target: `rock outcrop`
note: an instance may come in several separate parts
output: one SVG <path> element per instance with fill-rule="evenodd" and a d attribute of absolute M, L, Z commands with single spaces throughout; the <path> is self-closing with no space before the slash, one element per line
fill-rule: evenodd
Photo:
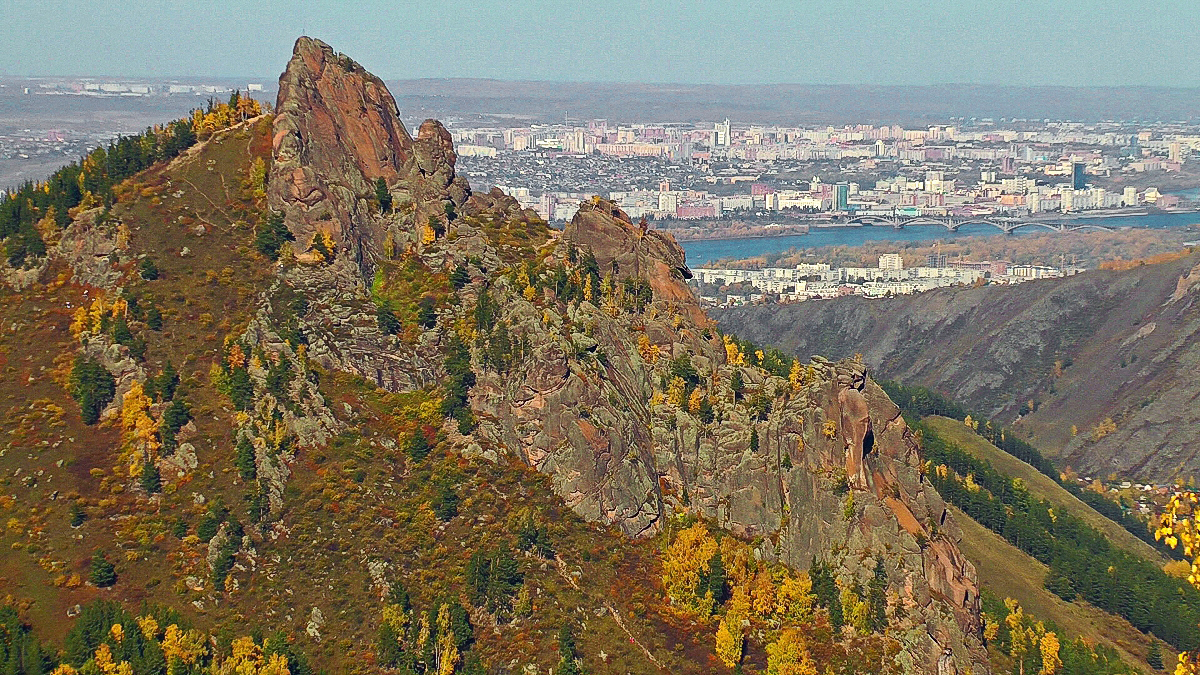
<path fill-rule="evenodd" d="M 655 298 L 674 305 L 687 313 L 693 323 L 700 324 L 707 322 L 685 281 L 693 276 L 685 262 L 685 254 L 673 237 L 659 230 L 650 229 L 644 219 L 635 226 L 626 213 L 609 201 L 596 198 L 581 203 L 578 211 L 563 231 L 562 241 L 593 252 L 602 272 L 612 272 L 616 279 L 634 278 L 646 280 L 651 286 Z"/>
<path fill-rule="evenodd" d="M 470 194 L 467 182 L 454 174 L 455 157 L 449 133 L 435 120 L 424 121 L 414 141 L 400 119 L 394 100 L 381 80 L 319 40 L 299 38 L 292 57 L 280 79 L 273 138 L 273 161 L 268 192 L 270 208 L 284 213 L 285 222 L 296 238 L 295 251 L 302 258 L 311 252 L 317 234 L 330 236 L 337 251 L 355 262 L 368 279 L 380 257 L 391 251 L 420 246 L 422 230 L 430 217 L 443 218 L 445 205 L 461 206 Z M 376 183 L 381 177 L 388 188 L 394 210 L 384 213 L 376 197 Z"/>

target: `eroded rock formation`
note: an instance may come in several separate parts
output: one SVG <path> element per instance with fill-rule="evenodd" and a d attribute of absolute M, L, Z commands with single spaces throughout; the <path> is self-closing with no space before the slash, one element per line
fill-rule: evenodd
<path fill-rule="evenodd" d="M 952 662 L 988 671 L 979 636 L 978 588 L 972 567 L 957 549 L 958 530 L 940 498 L 921 474 L 920 448 L 895 408 L 858 362 L 812 361 L 802 379 L 777 377 L 729 349 L 684 282 L 691 274 L 673 237 L 632 221 L 612 203 L 599 197 L 586 202 L 560 236 L 528 225 L 532 216 L 499 191 L 474 196 L 453 170 L 455 157 L 448 133 L 435 121 L 423 124 L 415 140 L 408 136 L 382 83 L 322 43 L 302 38 L 281 81 L 269 194 L 271 207 L 284 212 L 302 264 L 286 270 L 282 283 L 312 301 L 299 320 L 310 337 L 309 356 L 329 367 L 353 371 L 391 390 L 430 386 L 441 374 L 435 356 L 444 333 L 471 322 L 471 309 L 485 289 L 497 305 L 491 325 L 473 328 L 472 369 L 478 378 L 468 400 L 479 426 L 463 437 L 448 425 L 448 435 L 466 452 L 517 457 L 549 476 L 556 491 L 572 509 L 589 520 L 613 525 L 633 537 L 653 536 L 676 513 L 691 511 L 756 544 L 756 555 L 806 569 L 814 558 L 828 562 L 845 582 L 864 582 L 881 560 L 905 618 L 903 657 L 915 672 L 935 673 L 947 647 Z M 407 251 L 435 269 L 464 265 L 471 280 L 416 347 L 395 345 L 374 325 L 365 280 L 395 250 Z M 593 256 L 600 277 L 589 277 L 582 297 L 564 303 L 553 283 L 534 285 L 530 276 L 549 276 Z M 502 368 L 483 356 L 496 325 L 503 325 L 508 346 L 521 344 L 522 356 Z M 335 262 L 318 263 L 309 253 L 319 232 L 333 237 L 338 249 Z M 382 176 L 397 206 L 394 213 L 379 213 L 372 184 Z M 430 240 L 422 228 L 430 217 L 445 217 L 446 237 Z M 549 256 L 515 257 L 533 232 L 542 239 L 529 243 Z"/>
<path fill-rule="evenodd" d="M 455 153 L 448 133 L 437 120 L 425 120 L 414 140 L 400 120 L 394 100 L 381 80 L 319 40 L 300 38 L 280 80 L 274 124 L 273 157 L 268 194 L 271 209 L 284 212 L 286 224 L 296 237 L 295 250 L 302 259 L 311 251 L 317 234 L 328 234 L 340 254 L 355 262 L 368 279 L 380 257 L 421 244 L 421 230 L 431 217 L 443 217 L 446 203 L 461 207 L 469 195 L 467 182 L 454 174 Z M 384 213 L 376 197 L 376 181 L 382 178 L 390 193 L 394 210 Z"/>

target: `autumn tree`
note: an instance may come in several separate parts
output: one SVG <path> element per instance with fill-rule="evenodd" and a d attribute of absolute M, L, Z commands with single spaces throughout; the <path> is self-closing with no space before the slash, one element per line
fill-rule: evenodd
<path fill-rule="evenodd" d="M 663 564 L 663 582 L 672 605 L 707 615 L 713 611 L 714 599 L 710 589 L 701 587 L 701 582 L 710 565 L 710 561 L 720 548 L 703 523 L 698 522 L 680 532 L 666 552 Z"/>
<path fill-rule="evenodd" d="M 1173 549 L 1181 550 L 1186 559 L 1191 561 L 1191 568 L 1186 580 L 1195 587 L 1200 588 L 1200 525 L 1196 523 L 1197 512 L 1200 505 L 1200 494 L 1194 491 L 1174 493 L 1160 518 L 1159 528 L 1155 532 L 1156 539 L 1164 542 Z M 1200 649 L 1190 652 L 1184 651 L 1179 654 L 1175 675 L 1200 675 Z"/>
<path fill-rule="evenodd" d="M 806 641 L 801 633 L 796 628 L 788 627 L 783 630 L 776 641 L 767 645 L 766 650 L 768 655 L 767 668 L 768 675 L 817 675 L 818 671 L 808 650 Z"/>

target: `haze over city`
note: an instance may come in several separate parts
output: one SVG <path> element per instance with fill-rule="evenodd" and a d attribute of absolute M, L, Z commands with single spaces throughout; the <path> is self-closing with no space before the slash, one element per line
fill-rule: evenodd
<path fill-rule="evenodd" d="M 745 3 L 699 2 L 509 2 L 500 0 L 432 2 L 320 2 L 246 1 L 184 3 L 168 0 L 132 4 L 121 0 L 71 1 L 8 0 L 0 38 L 7 47 L 0 56 L 0 75 L 196 76 L 274 76 L 290 52 L 292 35 L 308 33 L 334 43 L 385 79 L 440 78 L 491 78 L 515 80 L 711 83 L 935 84 L 948 83 L 1089 86 L 1145 85 L 1179 87 L 1200 87 L 1200 71 L 1183 66 L 1200 40 L 1200 7 L 1188 0 L 1074 1 L 972 0 L 950 3 L 927 0 L 868 0 L 851 4 L 785 0 L 760 0 Z"/>

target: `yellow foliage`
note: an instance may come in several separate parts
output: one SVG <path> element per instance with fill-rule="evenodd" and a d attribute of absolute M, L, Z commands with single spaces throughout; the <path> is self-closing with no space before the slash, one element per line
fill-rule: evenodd
<path fill-rule="evenodd" d="M 1117 427 L 1114 421 L 1110 417 L 1106 417 L 1100 424 L 1093 428 L 1091 436 L 1093 441 L 1097 441 L 1116 431 Z"/>
<path fill-rule="evenodd" d="M 989 642 L 995 640 L 999 632 L 999 624 L 990 617 L 985 617 L 984 636 Z"/>
<path fill-rule="evenodd" d="M 806 641 L 803 636 L 797 629 L 791 627 L 783 629 L 778 640 L 766 646 L 768 657 L 767 671 L 768 675 L 817 675 L 817 669 L 807 648 Z"/>
<path fill-rule="evenodd" d="M 745 357 L 735 342 L 728 336 L 724 336 L 724 345 L 727 357 L 727 362 L 731 365 L 740 366 L 745 364 Z"/>
<path fill-rule="evenodd" d="M 833 420 L 826 420 L 823 426 L 823 434 L 826 438 L 833 439 L 837 436 L 837 423 Z"/>
<path fill-rule="evenodd" d="M 438 639 L 435 653 L 437 665 L 437 675 L 452 675 L 459 658 L 459 654 L 454 633 L 450 628 L 449 604 L 441 604 L 437 617 Z"/>
<path fill-rule="evenodd" d="M 652 365 L 656 363 L 660 355 L 660 350 L 659 346 L 651 343 L 647 335 L 643 333 L 638 337 L 638 347 L 639 353 L 645 362 Z"/>
<path fill-rule="evenodd" d="M 693 389 L 688 401 L 688 411 L 694 415 L 699 413 L 701 405 L 704 399 L 704 391 L 698 386 Z"/>
<path fill-rule="evenodd" d="M 852 588 L 846 587 L 840 590 L 840 598 L 846 623 L 852 625 L 855 629 L 864 634 L 869 632 L 868 616 L 869 608 L 868 604 L 859 598 Z"/>
<path fill-rule="evenodd" d="M 1060 645 L 1055 632 L 1047 632 L 1041 638 L 1039 645 L 1042 657 L 1042 666 L 1038 675 L 1054 675 L 1063 665 L 1059 652 Z"/>
<path fill-rule="evenodd" d="M 203 635 L 194 629 L 183 631 L 175 624 L 171 624 L 166 628 L 162 642 L 162 648 L 165 659 L 170 662 L 172 658 L 177 658 L 185 664 L 192 665 L 204 654 L 206 641 Z"/>
<path fill-rule="evenodd" d="M 399 604 L 389 604 L 384 607 L 382 614 L 383 621 L 389 625 L 398 634 L 402 634 L 402 631 L 406 626 L 409 620 L 409 616 Z"/>
<path fill-rule="evenodd" d="M 676 406 L 682 405 L 686 391 L 686 382 L 679 376 L 673 378 L 668 387 L 666 394 L 667 403 Z"/>
<path fill-rule="evenodd" d="M 804 372 L 800 364 L 799 360 L 794 360 L 790 369 L 788 379 L 793 391 L 799 391 L 803 385 L 804 379 Z"/>
<path fill-rule="evenodd" d="M 752 578 L 752 565 L 750 548 L 743 543 L 732 537 L 724 537 L 720 543 L 720 550 L 727 579 L 732 588 L 747 587 Z"/>
<path fill-rule="evenodd" d="M 526 285 L 522 293 L 524 298 L 528 301 L 533 302 L 537 295 L 536 290 L 530 285 Z"/>
<path fill-rule="evenodd" d="M 91 323 L 89 319 L 89 314 L 86 308 L 79 306 L 73 314 L 73 319 L 70 325 L 70 329 L 72 336 L 78 339 L 82 333 L 91 329 Z"/>
<path fill-rule="evenodd" d="M 720 660 L 728 667 L 733 668 L 741 661 L 744 647 L 744 636 L 741 623 L 743 617 L 730 610 L 720 621 L 715 637 L 715 651 Z"/>
<path fill-rule="evenodd" d="M 142 382 L 135 381 L 123 398 L 122 413 L 122 427 L 133 448 L 142 451 L 130 458 L 130 476 L 140 475 L 142 460 L 154 460 L 160 445 L 158 438 L 158 426 L 148 412 L 153 401 L 145 394 Z"/>
<path fill-rule="evenodd" d="M 801 572 L 796 576 L 785 576 L 777 594 L 776 603 L 776 614 L 781 622 L 797 624 L 806 622 L 811 618 L 814 599 L 812 592 L 812 582 L 807 572 Z"/>
<path fill-rule="evenodd" d="M 968 490 L 973 493 L 980 491 L 981 487 L 974 479 L 973 473 L 968 473 L 965 479 L 965 485 Z"/>
<path fill-rule="evenodd" d="M 761 617 L 768 618 L 773 614 L 776 608 L 776 591 L 773 579 L 767 570 L 761 569 L 753 579 L 750 589 L 753 611 Z"/>
<path fill-rule="evenodd" d="M 159 628 L 157 621 L 153 618 L 149 616 L 137 617 L 137 622 L 144 638 L 148 640 L 156 640 Z"/>
<path fill-rule="evenodd" d="M 663 565 L 663 582 L 672 605 L 696 611 L 704 615 L 711 614 L 714 602 L 711 592 L 706 591 L 703 597 L 697 596 L 697 589 L 702 575 L 707 571 L 710 559 L 718 552 L 718 545 L 703 523 L 699 522 L 680 532 L 665 554 Z"/>

